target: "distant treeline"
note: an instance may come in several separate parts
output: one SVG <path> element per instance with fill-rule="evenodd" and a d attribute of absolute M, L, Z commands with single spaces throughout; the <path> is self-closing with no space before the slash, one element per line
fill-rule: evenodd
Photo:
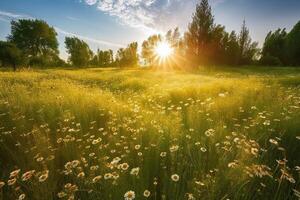
<path fill-rule="evenodd" d="M 157 66 L 162 64 L 155 52 L 155 48 L 161 41 L 167 41 L 174 50 L 173 54 L 164 64 L 170 65 L 178 68 L 185 67 L 195 67 L 201 65 L 249 65 L 253 64 L 272 65 L 283 65 L 300 66 L 300 20 L 289 33 L 284 29 L 279 29 L 274 32 L 269 32 L 266 38 L 262 49 L 259 49 L 257 41 L 253 43 L 244 19 L 241 29 L 239 33 L 233 31 L 229 33 L 225 31 L 225 27 L 215 23 L 211 8 L 207 0 L 201 0 L 196 6 L 196 10 L 186 32 L 182 35 L 177 28 L 169 31 L 164 35 L 153 35 L 143 42 L 141 49 L 141 55 L 138 54 L 138 43 L 134 42 L 130 44 L 125 48 L 121 48 L 115 53 L 111 50 L 97 50 L 97 52 L 93 52 L 85 41 L 75 37 L 65 37 L 65 44 L 69 57 L 67 63 L 59 57 L 57 34 L 54 28 L 48 25 L 45 21 L 39 20 L 22 19 L 11 22 L 11 34 L 7 37 L 7 41 L 0 41 L 0 66 L 11 66 L 15 69 L 19 66 L 35 66 L 44 67 L 63 66 L 84 67 L 88 66 L 103 67 L 114 67 L 137 66 L 140 64 L 151 66 Z"/>

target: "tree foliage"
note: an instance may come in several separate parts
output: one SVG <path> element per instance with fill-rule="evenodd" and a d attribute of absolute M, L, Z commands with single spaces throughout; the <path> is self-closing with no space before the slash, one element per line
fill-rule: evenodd
<path fill-rule="evenodd" d="M 240 64 L 242 65 L 247 64 L 251 64 L 257 55 L 258 49 L 257 47 L 258 43 L 252 41 L 249 32 L 249 30 L 246 25 L 244 20 L 241 31 L 238 36 L 235 32 L 227 33 L 224 26 L 215 24 L 210 5 L 209 6 L 208 0 L 201 0 L 201 2 L 196 6 L 196 10 L 193 16 L 192 21 L 189 25 L 188 30 L 185 34 L 185 42 L 187 49 L 186 53 L 186 57 L 189 57 L 192 62 L 197 65 L 202 64 Z"/>
<path fill-rule="evenodd" d="M 257 55 L 258 51 L 258 47 L 257 49 L 258 43 L 256 42 L 252 42 L 252 40 L 249 33 L 249 29 L 247 28 L 245 20 L 244 19 L 242 26 L 238 39 L 239 49 L 239 64 L 247 64 L 251 63 L 254 58 Z"/>
<path fill-rule="evenodd" d="M 132 42 L 134 43 L 130 43 L 126 48 L 121 48 L 117 51 L 116 60 L 118 66 L 123 67 L 132 67 L 137 66 L 139 60 L 138 53 L 138 43 L 136 42 Z"/>
<path fill-rule="evenodd" d="M 147 40 L 145 40 L 142 44 L 142 57 L 144 60 L 146 64 L 146 65 L 150 65 L 150 66 L 154 65 L 156 60 L 155 56 L 155 49 L 158 44 L 158 43 L 162 41 L 162 36 L 158 34 L 150 36 Z"/>
<path fill-rule="evenodd" d="M 293 28 L 288 34 L 285 29 L 277 29 L 277 30 L 273 32 L 269 32 L 265 39 L 265 40 L 262 51 L 262 56 L 260 62 L 265 65 L 283 65 L 281 64 L 288 65 L 300 65 L 300 20 Z"/>
<path fill-rule="evenodd" d="M 65 43 L 67 51 L 69 55 L 69 62 L 70 62 L 75 66 L 81 67 L 83 66 L 87 66 L 92 58 L 93 54 L 93 53 L 90 49 L 87 43 L 75 37 L 66 37 L 65 39 Z"/>
<path fill-rule="evenodd" d="M 263 64 L 270 65 L 280 65 L 284 63 L 285 63 L 285 46 L 287 33 L 285 29 L 278 29 L 274 32 L 270 31 L 266 36 L 262 51 L 262 56 L 261 61 Z"/>
<path fill-rule="evenodd" d="M 11 33 L 8 38 L 10 42 L 15 44 L 19 49 L 21 49 L 26 56 L 31 59 L 45 59 L 51 57 L 50 61 L 54 57 L 58 55 L 58 42 L 56 38 L 57 34 L 53 27 L 50 27 L 45 21 L 34 19 L 36 20 L 24 19 L 19 19 L 21 20 L 11 22 Z"/>
<path fill-rule="evenodd" d="M 21 64 L 22 58 L 22 52 L 17 47 L 14 43 L 8 42 L 0 41 L 0 60 L 2 65 L 4 66 L 8 65 L 13 67 L 14 71 L 16 71 L 17 67 L 17 65 Z"/>
<path fill-rule="evenodd" d="M 300 66 L 300 21 L 299 21 L 288 34 L 286 37 L 286 50 L 287 54 L 286 55 L 288 63 L 287 64 Z"/>
<path fill-rule="evenodd" d="M 113 52 L 112 50 L 103 50 L 105 51 L 98 49 L 96 54 L 94 56 L 92 61 L 92 65 L 100 67 L 106 67 L 112 65 L 114 61 Z"/>
<path fill-rule="evenodd" d="M 201 3 L 196 5 L 196 10 L 194 14 L 193 15 L 192 21 L 189 25 L 188 30 L 185 34 L 185 39 L 187 47 L 187 53 L 193 58 L 193 62 L 202 63 L 206 63 L 208 60 L 208 49 L 210 44 L 212 40 L 212 36 L 215 29 L 214 18 L 212 14 L 210 4 L 209 6 L 208 0 L 203 0 L 200 2 Z"/>

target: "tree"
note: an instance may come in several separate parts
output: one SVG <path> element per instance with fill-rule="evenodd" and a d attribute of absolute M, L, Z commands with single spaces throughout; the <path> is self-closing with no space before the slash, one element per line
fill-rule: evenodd
<path fill-rule="evenodd" d="M 253 60 L 257 54 L 258 50 L 257 45 L 258 47 L 258 43 L 256 42 L 252 42 L 252 40 L 249 33 L 249 29 L 246 27 L 246 23 L 244 19 L 242 26 L 238 39 L 239 49 L 239 64 L 249 64 L 253 62 Z"/>
<path fill-rule="evenodd" d="M 3 66 L 8 65 L 12 66 L 14 70 L 15 72 L 16 70 L 18 65 L 21 63 L 22 59 L 22 52 L 17 47 L 14 43 L 8 42 L 0 41 L 0 60 Z"/>
<path fill-rule="evenodd" d="M 136 42 L 132 42 L 134 43 L 130 43 L 126 48 L 120 48 L 117 53 L 116 58 L 116 60 L 119 66 L 121 67 L 130 66 L 130 67 L 135 66 L 138 64 L 138 53 L 137 51 L 138 47 L 138 43 Z"/>
<path fill-rule="evenodd" d="M 113 55 L 113 51 L 111 50 L 103 51 L 98 49 L 96 54 L 93 59 L 92 62 L 93 65 L 101 67 L 105 67 L 111 65 L 114 61 Z"/>
<path fill-rule="evenodd" d="M 214 18 L 212 14 L 210 4 L 209 6 L 208 0 L 201 0 L 200 4 L 197 4 L 196 9 L 196 11 L 193 16 L 192 21 L 189 25 L 188 30 L 185 35 L 185 39 L 187 47 L 187 53 L 192 57 L 194 62 L 198 62 L 195 64 L 203 63 L 207 62 L 207 58 L 208 58 L 207 52 L 208 46 L 211 41 L 212 37 L 212 32 L 214 31 L 215 27 L 214 22 Z"/>
<path fill-rule="evenodd" d="M 236 31 L 232 31 L 229 35 L 226 43 L 225 50 L 225 63 L 231 65 L 236 65 L 238 64 L 239 52 L 239 45 L 237 36 L 235 32 Z"/>
<path fill-rule="evenodd" d="M 90 49 L 87 43 L 75 37 L 66 37 L 65 39 L 65 43 L 68 54 L 70 54 L 69 58 L 69 62 L 70 62 L 75 66 L 81 67 L 84 66 L 88 65 L 93 55 L 93 53 Z"/>
<path fill-rule="evenodd" d="M 51 58 L 58 55 L 58 42 L 56 38 L 57 34 L 53 27 L 50 27 L 45 21 L 39 20 L 20 19 L 20 20 L 11 22 L 11 33 L 8 38 L 9 42 L 14 43 L 19 49 L 23 51 L 24 55 L 31 59 L 36 59 L 37 57 L 50 56 Z"/>
<path fill-rule="evenodd" d="M 294 65 L 300 65 L 300 20 L 287 35 L 286 40 L 286 52 L 287 64 Z"/>
<path fill-rule="evenodd" d="M 141 51 L 142 57 L 147 65 L 154 65 L 156 60 L 155 56 L 155 49 L 158 44 L 158 43 L 162 41 L 162 36 L 158 34 L 157 35 L 153 35 L 151 36 L 146 40 L 142 43 L 142 53 Z"/>
<path fill-rule="evenodd" d="M 285 46 L 287 33 L 285 29 L 279 29 L 274 32 L 270 31 L 266 36 L 262 51 L 261 63 L 263 64 L 272 65 L 280 65 L 284 63 L 285 63 Z"/>

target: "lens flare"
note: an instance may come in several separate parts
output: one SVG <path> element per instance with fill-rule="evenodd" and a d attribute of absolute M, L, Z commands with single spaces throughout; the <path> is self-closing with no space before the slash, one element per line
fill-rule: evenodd
<path fill-rule="evenodd" d="M 169 43 L 165 42 L 160 42 L 155 49 L 155 51 L 160 60 L 163 60 L 167 58 L 172 55 L 173 51 L 173 49 L 170 45 Z"/>

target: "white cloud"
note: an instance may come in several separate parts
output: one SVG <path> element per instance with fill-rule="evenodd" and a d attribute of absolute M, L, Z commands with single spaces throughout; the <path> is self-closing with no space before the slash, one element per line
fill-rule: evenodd
<path fill-rule="evenodd" d="M 200 0 L 85 0 L 86 4 L 91 5 L 97 6 L 98 9 L 103 12 L 116 17 L 121 24 L 125 24 L 134 27 L 141 28 L 148 31 L 151 30 L 165 31 L 171 28 L 178 26 L 184 29 L 190 20 L 196 4 Z M 211 4 L 214 6 L 224 1 L 225 0 L 211 0 Z"/>
<path fill-rule="evenodd" d="M 9 12 L 3 11 L 0 10 L 0 17 L 3 19 L 8 19 L 6 20 L 13 19 L 20 19 L 24 18 L 31 19 L 33 18 L 28 15 L 20 14 L 18 14 Z"/>
<path fill-rule="evenodd" d="M 69 36 L 76 37 L 85 41 L 101 45 L 103 45 L 111 47 L 124 47 L 125 45 L 115 43 L 102 40 L 100 40 L 77 34 L 66 31 L 57 27 L 54 27 L 57 32 L 57 33 L 62 34 L 66 36 Z"/>
<path fill-rule="evenodd" d="M 102 40 L 95 39 L 90 37 L 84 36 L 66 31 L 57 27 L 54 27 L 58 34 L 77 37 L 85 41 L 96 44 L 100 45 L 104 45 L 110 47 L 124 47 L 124 45 L 111 42 Z M 1 11 L 0 9 L 0 19 L 1 21 L 10 22 L 10 20 L 17 19 L 35 19 L 35 18 L 28 15 L 13 13 L 5 11 Z M 76 18 L 71 18 L 74 19 Z M 89 0 L 91 1 L 93 0 Z"/>
<path fill-rule="evenodd" d="M 96 0 L 85 0 L 85 2 L 89 5 L 93 5 L 98 1 Z"/>

